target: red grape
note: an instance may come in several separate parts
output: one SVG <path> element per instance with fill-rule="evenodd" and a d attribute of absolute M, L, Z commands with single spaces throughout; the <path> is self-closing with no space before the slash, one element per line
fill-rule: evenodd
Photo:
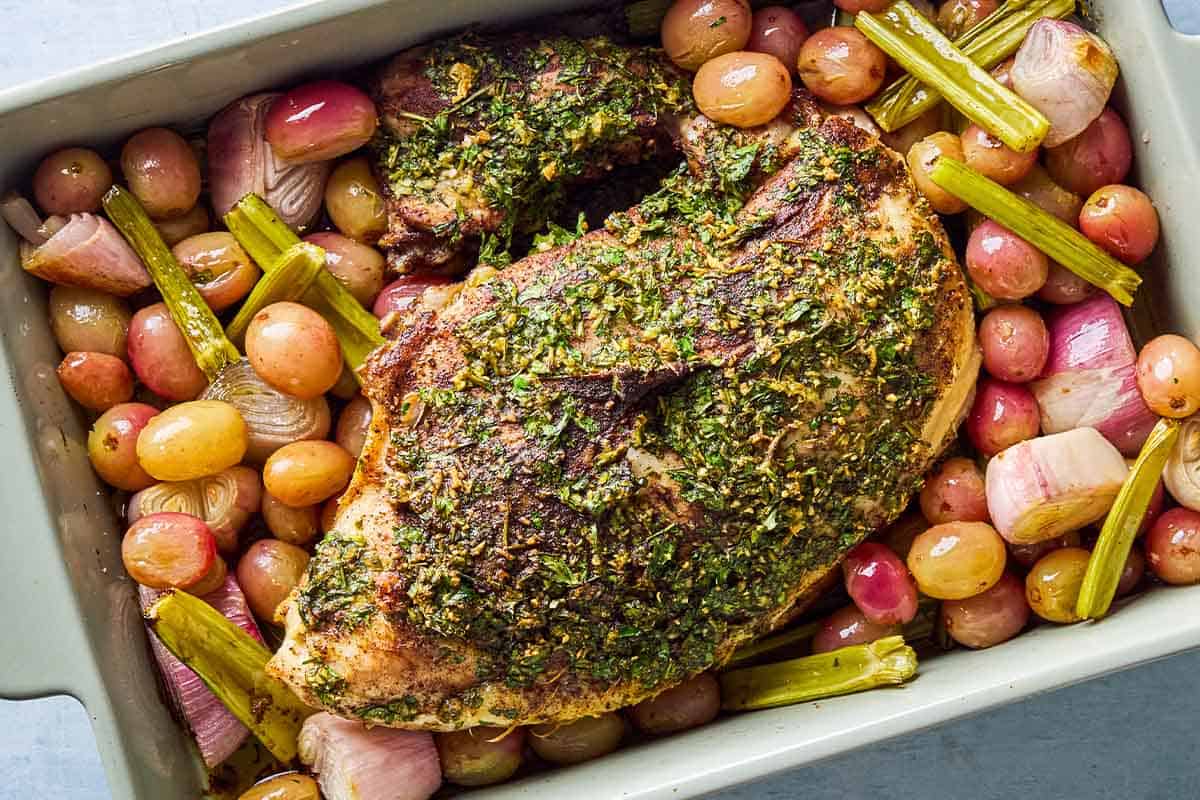
<path fill-rule="evenodd" d="M 1012 574 L 1005 572 L 993 586 L 981 593 L 965 599 L 944 601 L 940 610 L 947 633 L 958 643 L 971 648 L 986 648 L 1010 639 L 1021 631 L 1027 623 L 1031 612 L 1025 597 L 1025 588 L 1022 582 Z"/>
<path fill-rule="evenodd" d="M 1049 354 L 1049 334 L 1045 323 L 1040 314 L 1030 308 L 1019 305 L 1010 305 L 993 309 L 981 321 L 979 329 L 979 340 L 983 356 L 983 363 L 988 373 L 999 379 L 1016 383 L 1028 382 L 1038 377 L 1045 365 Z"/>
<path fill-rule="evenodd" d="M 74 147 L 57 151 L 46 157 L 39 165 L 33 179 L 33 192 L 37 203 L 46 214 L 66 216 L 73 213 L 94 212 L 99 209 L 102 196 L 113 184 L 113 175 L 106 162 L 95 151 L 84 148 Z"/>
<path fill-rule="evenodd" d="M 156 394 L 170 401 L 185 401 L 195 399 L 208 384 L 207 378 L 197 365 L 185 338 L 171 317 L 164 303 L 157 303 L 141 309 L 134 315 L 130 324 L 127 347 L 130 362 L 140 381 Z"/>
<path fill-rule="evenodd" d="M 985 591 L 996 583 L 1003 573 L 1007 558 L 1004 540 L 991 525 L 981 522 L 951 522 L 933 526 L 915 538 L 906 560 L 907 565 L 921 592 L 931 597 L 954 600 L 971 597 Z"/>
<path fill-rule="evenodd" d="M 1132 547 L 1128 556 L 1119 581 L 1116 592 L 1117 596 L 1123 596 L 1130 593 L 1137 587 L 1145 573 L 1146 561 L 1139 546 L 1135 543 Z"/>
<path fill-rule="evenodd" d="M 112 355 L 96 352 L 72 352 L 67 354 L 57 369 L 57 374 L 60 382 L 71 397 L 83 407 L 96 411 L 105 411 L 120 403 L 127 402 L 133 395 L 133 378 L 128 368 L 122 360 Z"/>
<path fill-rule="evenodd" d="M 861 102 L 872 96 L 881 86 L 886 74 L 886 55 L 854 27 L 836 26 L 817 31 L 804 42 L 798 60 L 798 72 L 806 88 L 819 98 L 836 105 L 847 105 Z"/>
<path fill-rule="evenodd" d="M 939 9 L 937 21 L 938 25 L 951 40 L 955 39 L 996 10 L 999 4 L 999 0 L 947 0 Z"/>
<path fill-rule="evenodd" d="M 192 515 L 173 512 L 159 512 L 141 518 L 129 528 L 122 541 L 122 557 L 127 573 L 138 583 L 153 589 L 187 589 L 201 582 L 211 569 L 217 557 L 217 542 L 210 529 L 204 521 Z"/>
<path fill-rule="evenodd" d="M 450 280 L 444 276 L 411 274 L 402 276 L 384 288 L 374 303 L 373 312 L 380 319 L 387 317 L 390 313 L 403 311 L 413 304 L 428 287 L 450 284 Z"/>
<path fill-rule="evenodd" d="M 986 378 L 979 381 L 975 400 L 967 419 L 967 433 L 973 445 L 985 456 L 990 457 L 1012 445 L 1038 435 L 1040 424 L 1039 409 L 1035 398 L 1026 386 Z"/>
<path fill-rule="evenodd" d="M 843 565 L 843 571 L 847 593 L 867 619 L 877 624 L 889 625 L 910 622 L 917 612 L 917 589 L 912 577 L 899 557 L 884 545 L 873 542 L 864 542 L 849 552 Z"/>
<path fill-rule="evenodd" d="M 1023 239 L 991 220 L 984 220 L 969 236 L 965 259 L 970 276 L 981 289 L 999 300 L 1020 300 L 1037 292 L 1046 282 L 1049 266 L 1046 256 Z"/>
<path fill-rule="evenodd" d="M 1051 551 L 1065 547 L 1079 547 L 1081 543 L 1081 536 L 1077 530 L 1058 537 L 1033 543 L 1023 544 L 1008 543 L 1011 560 L 1028 569 L 1034 565 L 1040 558 Z"/>
<path fill-rule="evenodd" d="M 899 624 L 877 624 L 870 621 L 855 605 L 851 604 L 834 612 L 821 622 L 821 626 L 810 644 L 813 654 L 827 652 L 851 645 L 864 644 L 902 632 Z"/>
<path fill-rule="evenodd" d="M 1026 153 L 1019 153 L 1009 148 L 998 139 L 976 124 L 971 124 L 961 135 L 963 154 L 967 165 L 989 178 L 1005 186 L 1009 186 L 1025 178 L 1037 163 L 1037 148 Z"/>
<path fill-rule="evenodd" d="M 1158 578 L 1169 584 L 1191 584 L 1200 582 L 1200 513 L 1179 506 L 1166 512 L 1157 519 L 1144 539 L 1145 557 L 1150 568 Z"/>
<path fill-rule="evenodd" d="M 195 206 L 202 187 L 200 168 L 195 152 L 182 136 L 166 128 L 151 128 L 139 132 L 127 141 L 121 153 L 121 167 L 130 190 L 136 196 L 152 219 L 161 220 L 182 216 Z"/>
<path fill-rule="evenodd" d="M 752 18 L 751 34 L 744 49 L 773 55 L 781 61 L 789 71 L 794 72 L 797 68 L 800 50 L 809 33 L 807 26 L 796 12 L 781 6 L 768 6 L 755 11 Z"/>
<path fill-rule="evenodd" d="M 156 482 L 142 467 L 137 457 L 136 446 L 140 434 L 152 418 L 159 414 L 158 409 L 143 403 L 123 403 L 108 410 L 95 422 L 88 436 L 87 444 L 89 457 L 96 471 L 104 481 L 115 488 L 133 492 L 143 489 Z"/>
<path fill-rule="evenodd" d="M 263 539 L 254 543 L 240 559 L 236 571 L 238 581 L 254 614 L 264 622 L 273 623 L 276 609 L 299 582 L 308 564 L 309 556 L 305 550 L 285 542 L 273 539 Z"/>
<path fill-rule="evenodd" d="M 1037 298 L 1046 302 L 1059 305 L 1065 305 L 1079 302 L 1091 296 L 1095 289 L 1093 285 L 1056 262 L 1051 262 L 1046 282 L 1036 294 Z"/>
<path fill-rule="evenodd" d="M 985 521 L 989 518 L 984 487 L 984 474 L 972 460 L 960 457 L 947 459 L 934 473 L 927 477 L 919 497 L 919 503 L 926 520 L 931 524 L 959 521 Z"/>
<path fill-rule="evenodd" d="M 1160 231 L 1158 216 L 1149 197 L 1137 189 L 1126 185 L 1116 184 L 1102 187 L 1091 195 L 1080 212 L 1079 229 L 1092 241 L 1129 265 L 1139 263 L 1149 256 L 1156 246 Z"/>
<path fill-rule="evenodd" d="M 1155 413 L 1166 417 L 1181 418 L 1190 416 L 1200 408 L 1200 349 L 1184 337 L 1172 334 L 1155 337 L 1143 347 L 1137 359 L 1136 376 L 1138 387 L 1148 407 Z"/>
<path fill-rule="evenodd" d="M 1060 146 L 1048 149 L 1045 157 L 1047 170 L 1055 182 L 1072 192 L 1087 197 L 1105 185 L 1118 184 L 1128 175 L 1132 162 L 1132 145 L 1128 129 L 1117 113 L 1109 107 L 1078 136 Z"/>
<path fill-rule="evenodd" d="M 374 103 L 364 92 L 348 84 L 331 80 L 322 80 L 292 88 L 272 103 L 265 120 L 265 137 L 278 157 L 293 164 L 298 164 L 333 159 L 357 149 L 370 140 L 377 126 L 377 116 Z"/>

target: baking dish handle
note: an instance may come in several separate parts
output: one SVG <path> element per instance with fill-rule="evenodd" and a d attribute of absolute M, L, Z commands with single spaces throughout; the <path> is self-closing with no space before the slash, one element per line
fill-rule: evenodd
<path fill-rule="evenodd" d="M 70 694 L 86 702 L 89 686 L 85 676 L 95 672 L 89 664 L 92 654 L 76 604 L 76 596 L 61 558 L 56 536 L 34 520 L 10 518 L 0 534 L 0 544 L 7 556 L 7 574 L 0 586 L 0 654 L 0 698 L 21 699 L 58 694 Z M 20 481 L 13 481 L 11 468 L 0 485 L 0 502 L 6 508 L 13 509 L 31 506 L 28 496 L 19 504 L 7 496 Z"/>
<path fill-rule="evenodd" d="M 0 697 L 19 699 L 67 693 L 87 703 L 98 690 L 97 656 L 113 647 L 122 633 L 105 629 L 118 626 L 130 593 L 112 537 L 117 534 L 110 504 L 100 492 L 86 453 L 85 430 L 58 384 L 53 359 L 58 353 L 52 341 L 30 338 L 6 349 L 18 352 L 9 364 L 16 391 L 0 391 L 0 451 L 3 455 L 3 470 L 0 476 L 0 549 L 5 569 L 0 585 Z M 46 313 L 30 305 L 1 309 L 18 314 Z M 5 293 L 19 296 L 18 288 L 1 279 Z"/>

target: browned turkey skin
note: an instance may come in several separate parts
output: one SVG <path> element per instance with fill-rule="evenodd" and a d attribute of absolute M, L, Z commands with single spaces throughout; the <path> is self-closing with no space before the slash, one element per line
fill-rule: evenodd
<path fill-rule="evenodd" d="M 358 471 L 301 586 L 285 605 L 286 640 L 269 667 L 312 705 L 388 726 L 440 729 L 567 720 L 634 703 L 726 659 L 735 647 L 771 627 L 861 539 L 894 519 L 955 431 L 979 368 L 970 297 L 941 227 L 895 154 L 841 119 L 816 120 L 802 100 L 766 129 L 739 133 L 698 118 L 683 133 L 691 164 L 641 204 L 573 242 L 525 258 L 500 271 L 478 268 L 461 288 L 426 296 L 392 344 L 373 355 L 363 377 L 376 414 Z"/>

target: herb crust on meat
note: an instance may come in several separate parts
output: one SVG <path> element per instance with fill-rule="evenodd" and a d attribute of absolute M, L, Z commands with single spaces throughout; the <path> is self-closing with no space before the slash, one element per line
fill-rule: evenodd
<path fill-rule="evenodd" d="M 312 705 L 384 725 L 438 729 L 567 720 L 634 703 L 728 658 L 736 647 L 771 627 L 859 541 L 897 517 L 955 430 L 979 367 L 970 297 L 944 233 L 896 154 L 842 119 L 819 120 L 800 95 L 780 121 L 753 131 L 735 131 L 698 118 L 682 121 L 676 132 L 690 159 L 659 190 L 597 230 L 498 270 L 480 266 L 460 290 L 428 299 L 409 313 L 396 340 L 372 356 L 363 374 L 375 417 L 355 479 L 341 503 L 336 527 L 319 546 L 302 584 L 285 605 L 287 637 L 270 668 Z"/>

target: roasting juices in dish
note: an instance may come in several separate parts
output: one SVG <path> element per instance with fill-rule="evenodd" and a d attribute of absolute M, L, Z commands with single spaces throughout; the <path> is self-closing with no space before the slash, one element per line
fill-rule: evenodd
<path fill-rule="evenodd" d="M 637 737 L 664 736 L 734 713 L 902 683 L 917 674 L 917 652 L 997 646 L 1034 623 L 1097 619 L 1147 579 L 1189 584 L 1200 578 L 1192 416 L 1200 406 L 1200 350 L 1180 335 L 1135 344 L 1123 321 L 1159 232 L 1152 201 L 1125 181 L 1133 163 L 1128 128 L 1107 102 L 1118 74 L 1116 55 L 1081 24 L 1072 1 L 837 3 L 838 9 L 650 0 L 603 10 L 604 27 L 585 36 L 558 20 L 453 36 L 408 50 L 348 81 L 325 78 L 235 100 L 195 139 L 165 127 L 136 132 L 110 160 L 83 145 L 51 153 L 0 210 L 24 241 L 23 266 L 51 284 L 51 326 L 64 352 L 59 382 L 93 420 L 88 454 L 127 512 L 122 558 L 138 589 L 167 693 L 213 776 L 213 793 L 254 798 L 417 798 L 598 757 Z"/>

